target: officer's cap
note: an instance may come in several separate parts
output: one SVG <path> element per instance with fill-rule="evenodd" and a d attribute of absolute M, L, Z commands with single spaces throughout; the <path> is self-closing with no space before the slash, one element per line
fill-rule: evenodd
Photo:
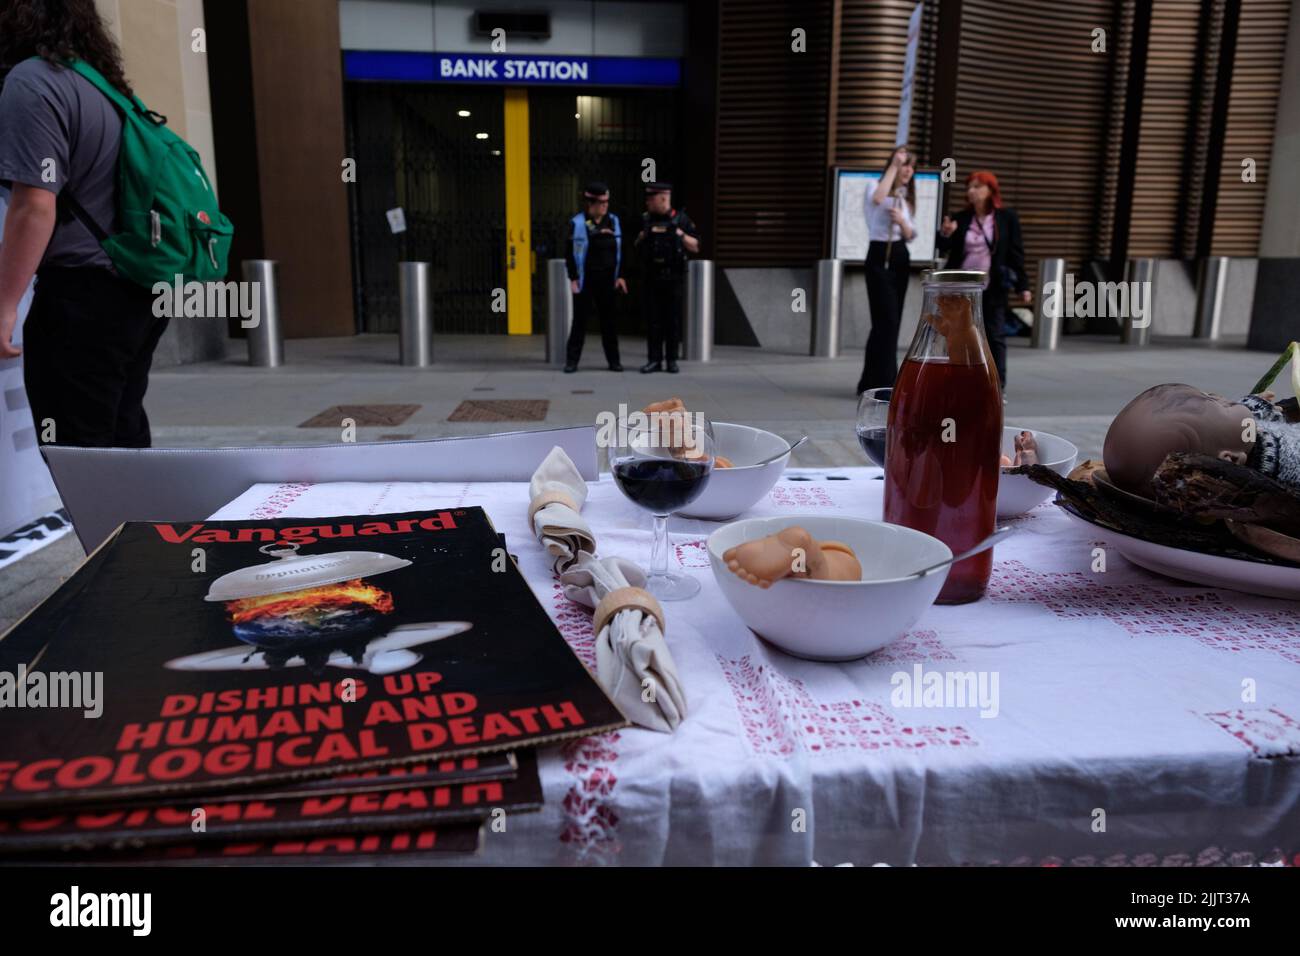
<path fill-rule="evenodd" d="M 603 200 L 609 198 L 609 188 L 606 183 L 598 181 L 591 181 L 586 185 L 583 196 L 588 200 Z"/>
<path fill-rule="evenodd" d="M 667 182 L 651 182 L 646 185 L 645 190 L 647 195 L 670 192 L 672 191 L 672 184 Z"/>

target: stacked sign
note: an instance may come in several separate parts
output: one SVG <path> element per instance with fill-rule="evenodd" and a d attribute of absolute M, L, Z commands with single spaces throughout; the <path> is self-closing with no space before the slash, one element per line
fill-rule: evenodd
<path fill-rule="evenodd" d="M 625 720 L 569 648 L 529 589 L 481 508 L 408 514 L 303 520 L 126 524 L 54 594 L 0 641 L 0 854 L 23 862 L 156 862 L 425 858 L 475 852 L 486 823 L 541 806 L 534 747 L 625 725 Z"/>

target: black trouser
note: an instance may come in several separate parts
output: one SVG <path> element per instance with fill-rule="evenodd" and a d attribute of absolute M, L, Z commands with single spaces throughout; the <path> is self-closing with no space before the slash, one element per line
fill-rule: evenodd
<path fill-rule="evenodd" d="M 148 447 L 151 443 L 149 422 L 143 406 L 153 352 L 170 320 L 153 316 L 153 292 L 101 268 L 44 268 L 39 271 L 33 303 L 24 327 L 23 344 L 24 380 L 38 436 L 45 437 L 45 420 L 54 422 L 53 443 L 89 447 Z"/>
<path fill-rule="evenodd" d="M 607 363 L 612 367 L 620 364 L 616 323 L 616 303 L 613 271 L 587 272 L 584 277 L 582 291 L 574 296 L 573 325 L 568 339 L 566 352 L 567 364 L 576 366 L 580 360 L 585 340 L 588 318 L 593 315 L 599 320 L 603 349 Z"/>
<path fill-rule="evenodd" d="M 677 362 L 681 333 L 684 280 L 680 275 L 669 279 L 647 279 L 643 281 L 643 312 L 648 332 L 648 361 L 653 363 L 662 361 Z"/>
<path fill-rule="evenodd" d="M 1002 387 L 1005 388 L 1007 377 L 1005 327 L 1009 317 L 1006 302 L 1007 292 L 1003 289 L 988 288 L 982 295 L 981 308 L 985 332 L 999 376 Z"/>
<path fill-rule="evenodd" d="M 870 314 L 870 329 L 866 345 L 863 370 L 857 386 L 858 393 L 877 387 L 892 387 L 897 374 L 897 351 L 902 312 L 910 275 L 910 257 L 904 242 L 895 239 L 886 262 L 886 242 L 870 241 L 865 262 L 865 274 Z"/>

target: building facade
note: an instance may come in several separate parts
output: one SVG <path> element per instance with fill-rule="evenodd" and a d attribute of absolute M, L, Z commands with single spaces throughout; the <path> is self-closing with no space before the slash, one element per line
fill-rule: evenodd
<path fill-rule="evenodd" d="M 563 254 L 564 230 L 585 180 L 604 179 L 614 190 L 613 210 L 636 225 L 646 170 L 677 185 L 676 199 L 701 227 L 704 253 L 719 265 L 720 340 L 748 344 L 800 343 L 801 328 L 761 313 L 772 289 L 810 280 L 812 265 L 831 253 L 832 187 L 835 167 L 882 168 L 894 144 L 913 0 L 696 0 L 690 3 L 557 0 L 529 5 L 484 0 L 205 0 L 214 150 L 222 201 L 238 227 L 234 258 L 272 258 L 280 263 L 281 307 L 290 336 L 395 330 L 397 262 L 417 258 L 433 263 L 436 327 L 441 332 L 530 333 L 543 329 L 545 259 Z M 1162 259 L 1161 286 L 1178 306 L 1165 331 L 1178 331 L 1197 260 L 1209 255 L 1234 256 L 1235 314 L 1248 318 L 1259 259 L 1298 257 L 1296 187 L 1273 169 L 1296 162 L 1297 62 L 1296 13 L 1290 0 L 1017 0 L 922 0 L 908 137 L 925 165 L 949 170 L 945 208 L 961 208 L 966 174 L 993 169 L 1024 224 L 1027 263 L 1059 255 L 1079 275 L 1116 277 L 1129 256 Z M 863 313 L 865 298 L 852 292 L 845 307 Z"/>

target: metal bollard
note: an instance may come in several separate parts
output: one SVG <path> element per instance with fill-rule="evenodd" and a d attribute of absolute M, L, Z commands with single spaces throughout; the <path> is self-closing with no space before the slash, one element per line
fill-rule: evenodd
<path fill-rule="evenodd" d="M 430 263 L 421 261 L 401 261 L 399 265 L 399 292 L 400 314 L 399 337 L 400 365 L 413 367 L 428 367 L 433 361 L 433 334 L 429 279 Z"/>
<path fill-rule="evenodd" d="M 1213 256 L 1202 259 L 1199 265 L 1197 287 L 1197 299 L 1193 333 L 1193 338 L 1199 339 L 1216 340 L 1220 337 L 1223 306 L 1227 286 L 1230 258 L 1221 256 Z"/>
<path fill-rule="evenodd" d="M 1145 304 L 1145 316 L 1143 325 L 1136 324 L 1134 305 L 1135 296 L 1129 295 L 1121 330 L 1121 343 L 1137 347 L 1149 345 L 1151 328 L 1154 320 L 1155 308 L 1155 283 L 1158 260 L 1154 258 L 1130 258 L 1126 264 L 1124 279 L 1131 289 L 1131 283 L 1143 284 L 1150 292 L 1143 297 Z"/>
<path fill-rule="evenodd" d="M 687 298 L 686 309 L 685 359 L 701 362 L 711 362 L 714 333 L 714 265 L 713 260 L 699 259 L 688 262 L 686 293 Z"/>
<path fill-rule="evenodd" d="M 258 325 L 247 329 L 247 336 L 250 365 L 262 367 L 278 367 L 284 363 L 283 342 L 279 316 L 275 273 L 276 262 L 270 259 L 243 260 L 241 267 L 243 281 L 257 284 L 259 316 Z"/>
<path fill-rule="evenodd" d="M 553 367 L 563 367 L 567 362 L 566 354 L 567 342 L 573 322 L 573 299 L 566 261 L 562 259 L 550 259 L 547 266 L 548 290 L 548 315 L 546 341 L 546 360 Z"/>
<path fill-rule="evenodd" d="M 843 261 L 836 259 L 818 260 L 816 271 L 816 292 L 814 320 L 811 331 L 810 356 L 826 358 L 836 358 L 839 352 L 843 271 Z"/>
<path fill-rule="evenodd" d="M 1039 260 L 1039 288 L 1035 303 L 1035 317 L 1031 335 L 1031 348 L 1053 350 L 1058 347 L 1064 310 L 1066 262 L 1062 257 Z M 1048 309 L 1049 296 L 1046 290 L 1055 283 L 1055 294 L 1049 297 L 1053 308 Z"/>

